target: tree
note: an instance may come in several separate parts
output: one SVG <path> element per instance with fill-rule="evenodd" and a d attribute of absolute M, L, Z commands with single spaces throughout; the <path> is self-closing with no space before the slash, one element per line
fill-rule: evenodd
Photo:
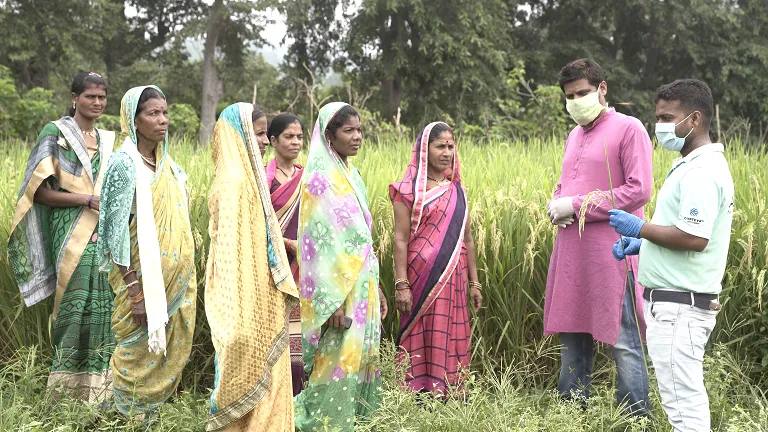
<path fill-rule="evenodd" d="M 206 145 L 212 136 L 216 118 L 216 108 L 223 93 L 223 84 L 217 66 L 217 51 L 221 52 L 223 66 L 227 68 L 239 68 L 243 66 L 248 44 L 264 42 L 260 35 L 266 22 L 266 18 L 261 14 L 268 6 L 267 2 L 215 0 L 207 11 L 207 17 L 205 21 L 205 41 L 203 61 L 203 71 L 201 121 L 202 125 L 199 140 L 200 145 Z"/>
<path fill-rule="evenodd" d="M 346 41 L 348 66 L 358 85 L 365 88 L 376 82 L 381 90 L 381 110 L 390 118 L 400 106 L 404 110 L 404 118 L 418 119 L 419 123 L 447 114 L 454 116 L 457 122 L 480 118 L 492 104 L 496 94 L 503 85 L 511 47 L 507 23 L 504 19 L 507 4 L 500 0 L 479 2 L 467 0 L 364 0 L 358 13 L 352 20 Z"/>
<path fill-rule="evenodd" d="M 26 88 L 39 87 L 50 88 L 50 72 L 61 59 L 76 50 L 98 51 L 99 36 L 104 29 L 103 22 L 104 15 L 99 3 L 86 0 L 59 1 L 55 0 L 0 0 L 0 40 L 4 40 L 0 47 L 0 64 L 9 66 L 19 83 Z M 75 27 L 66 17 L 88 17 L 88 19 L 80 19 Z"/>
<path fill-rule="evenodd" d="M 288 48 L 285 60 L 285 69 L 289 75 L 298 79 L 310 78 L 307 69 L 317 75 L 323 75 L 329 70 L 333 57 L 337 53 L 343 33 L 343 21 L 336 20 L 335 12 L 338 6 L 349 7 L 349 0 L 286 0 L 282 0 L 279 7 L 286 20 L 286 35 L 283 40 L 284 44 L 290 37 L 292 41 Z"/>

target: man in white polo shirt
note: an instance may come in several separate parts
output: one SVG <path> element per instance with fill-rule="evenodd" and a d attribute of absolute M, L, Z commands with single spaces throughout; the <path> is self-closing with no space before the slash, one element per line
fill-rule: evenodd
<path fill-rule="evenodd" d="M 710 414 L 703 374 L 704 349 L 713 328 L 720 305 L 717 300 L 726 264 L 734 204 L 734 187 L 722 144 L 712 143 L 709 136 L 710 121 L 713 115 L 713 99 L 707 83 L 685 78 L 660 87 L 655 98 L 657 123 L 655 132 L 659 145 L 665 149 L 680 152 L 681 157 L 675 160 L 658 195 L 656 209 L 650 223 L 620 210 L 611 210 L 610 224 L 623 237 L 614 245 L 613 254 L 616 259 L 639 253 L 639 281 L 645 288 L 644 296 L 648 351 L 655 369 L 663 406 L 675 432 L 710 432 Z"/>

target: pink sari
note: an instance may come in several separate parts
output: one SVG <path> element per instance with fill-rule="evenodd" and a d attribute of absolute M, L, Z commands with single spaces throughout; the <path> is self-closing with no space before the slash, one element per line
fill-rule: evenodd
<path fill-rule="evenodd" d="M 413 309 L 410 315 L 401 315 L 398 345 L 410 356 L 410 365 L 407 372 L 406 381 L 413 390 L 441 392 L 449 385 L 460 383 L 460 372 L 469 368 L 470 338 L 469 315 L 467 301 L 467 260 L 463 240 L 468 211 L 466 195 L 460 181 L 460 164 L 457 152 L 454 158 L 449 184 L 427 190 L 427 162 L 429 133 L 437 123 L 430 123 L 418 137 L 409 164 L 402 181 L 390 185 L 390 200 L 403 202 L 411 211 L 411 233 L 408 246 L 408 275 L 413 295 Z M 402 362 L 406 356 L 402 355 L 398 357 Z"/>
<path fill-rule="evenodd" d="M 267 184 L 270 186 L 271 202 L 277 216 L 284 238 L 292 240 L 297 240 L 298 218 L 298 211 L 301 179 L 303 170 L 301 165 L 295 164 L 297 171 L 290 180 L 282 184 L 276 179 L 275 173 L 277 169 L 276 160 L 272 159 L 266 167 Z M 302 357 L 302 342 L 300 309 L 298 302 L 296 307 L 292 310 L 289 319 L 290 347 L 293 384 L 293 392 L 294 396 L 301 392 L 305 380 L 304 363 Z M 294 280 L 298 283 L 299 270 L 297 258 L 293 253 L 287 251 L 290 267 Z"/>

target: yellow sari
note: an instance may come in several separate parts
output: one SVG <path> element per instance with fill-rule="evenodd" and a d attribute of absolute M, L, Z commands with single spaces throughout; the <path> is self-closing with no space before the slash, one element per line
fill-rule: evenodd
<path fill-rule="evenodd" d="M 141 184 L 138 180 L 148 168 L 135 162 L 132 152 L 136 151 L 134 119 L 138 99 L 145 87 L 137 87 L 129 91 L 123 99 L 121 111 L 123 134 L 129 136 L 121 149 L 114 153 L 109 162 L 102 190 L 98 249 L 102 271 L 110 271 L 109 280 L 115 294 L 115 301 L 112 325 L 118 343 L 111 360 L 114 384 L 115 407 L 121 412 L 128 415 L 149 412 L 165 401 L 175 392 L 191 350 L 196 310 L 196 279 L 194 257 L 194 243 L 189 220 L 185 187 L 186 174 L 167 154 L 167 140 L 156 148 L 157 169 L 151 180 L 151 211 L 159 247 L 157 259 L 162 276 L 162 281 L 147 279 L 148 268 L 142 273 L 142 263 L 146 262 L 140 255 L 140 248 L 150 249 L 141 234 L 142 223 L 149 215 L 143 214 L 138 201 L 148 198 L 140 195 Z M 164 336 L 159 349 L 150 349 L 151 333 L 146 325 L 139 326 L 133 322 L 126 286 L 118 267 L 114 264 L 135 268 L 144 288 L 149 326 L 158 306 L 168 309 L 164 329 L 161 322 L 160 331 Z M 147 288 L 160 282 L 164 285 L 165 298 L 152 302 Z M 131 211 L 136 198 L 137 210 Z"/>
<path fill-rule="evenodd" d="M 297 302 L 298 292 L 290 271 L 279 224 L 271 203 L 263 165 L 251 123 L 252 105 L 240 103 L 229 106 L 221 114 L 214 131 L 213 152 L 215 175 L 209 198 L 210 223 L 209 230 L 211 241 L 206 273 L 205 308 L 216 353 L 216 373 L 207 430 L 258 431 L 294 431 L 288 320 L 291 309 Z"/>

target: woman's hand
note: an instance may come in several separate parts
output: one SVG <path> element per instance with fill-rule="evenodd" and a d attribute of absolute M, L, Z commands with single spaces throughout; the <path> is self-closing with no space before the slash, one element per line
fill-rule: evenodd
<path fill-rule="evenodd" d="M 411 314 L 413 303 L 413 297 L 411 289 L 407 288 L 408 289 L 395 289 L 395 296 L 396 308 L 402 313 L 407 315 Z"/>
<path fill-rule="evenodd" d="M 341 329 L 345 329 L 344 320 L 345 317 L 343 308 L 345 307 L 343 303 L 331 316 L 329 319 L 329 325 L 336 328 Z"/>
<path fill-rule="evenodd" d="M 482 296 L 481 292 L 478 288 L 474 287 L 471 287 L 470 292 L 470 297 L 474 306 L 476 312 L 479 312 L 481 308 L 482 304 Z"/>
<path fill-rule="evenodd" d="M 89 208 L 98 212 L 100 209 L 100 198 L 98 195 L 94 195 L 91 199 L 89 204 L 86 204 Z"/>
<path fill-rule="evenodd" d="M 286 252 L 290 253 L 294 255 L 297 255 L 297 241 L 285 238 L 283 238 Z"/>
<path fill-rule="evenodd" d="M 388 313 L 388 305 L 387 300 L 385 296 L 381 287 L 382 286 L 379 286 L 380 308 L 381 318 L 382 322 L 386 317 Z"/>
<path fill-rule="evenodd" d="M 138 282 L 127 288 L 128 292 L 128 301 L 132 303 L 131 313 L 134 323 L 142 326 L 147 325 L 147 315 L 145 305 L 145 301 L 143 298 L 139 301 L 134 303 L 134 299 L 143 295 L 143 288 L 140 282 Z M 134 281 L 138 281 L 136 278 Z"/>
<path fill-rule="evenodd" d="M 134 323 L 141 326 L 147 326 L 147 316 L 144 298 L 141 301 L 132 305 L 131 315 L 132 315 Z"/>

